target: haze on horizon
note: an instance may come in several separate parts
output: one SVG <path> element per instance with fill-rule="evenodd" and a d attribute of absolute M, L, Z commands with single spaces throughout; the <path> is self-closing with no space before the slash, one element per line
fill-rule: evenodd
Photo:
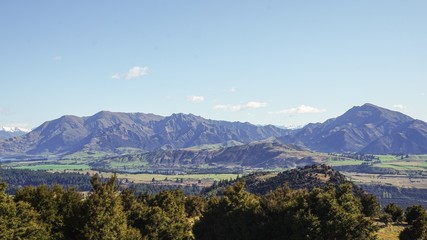
<path fill-rule="evenodd" d="M 427 1 L 301 1 L 217 1 L 211 2 L 189 1 L 141 1 L 127 2 L 105 1 L 81 1 L 63 2 L 42 0 L 37 2 L 11 1 L 3 3 L 0 9 L 0 26 L 2 33 L 0 40 L 0 78 L 2 89 L 0 96 L 0 126 L 34 128 L 46 121 L 65 115 L 89 116 L 101 111 L 152 113 L 165 116 L 175 113 L 190 113 L 211 119 L 291 126 L 323 121 L 341 114 L 352 107 L 370 103 L 407 114 L 411 117 L 427 121 L 427 112 L 424 106 L 427 101 L 427 33 L 424 29 L 427 23 Z"/>

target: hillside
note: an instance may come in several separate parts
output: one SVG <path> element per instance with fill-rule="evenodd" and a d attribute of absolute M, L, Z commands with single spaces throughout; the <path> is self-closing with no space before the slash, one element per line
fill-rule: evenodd
<path fill-rule="evenodd" d="M 81 151 L 91 151 L 114 152 L 119 148 L 136 148 L 145 151 L 151 151 L 161 149 L 175 149 L 201 145 L 223 143 L 231 140 L 244 143 L 260 140 L 273 136 L 277 137 L 285 134 L 287 130 L 271 126 L 256 126 L 249 123 L 218 121 L 210 120 L 190 114 L 176 114 L 166 117 L 151 114 L 133 113 L 116 113 L 103 111 L 89 117 L 65 116 L 55 120 L 46 122 L 26 135 L 6 140 L 0 143 L 0 154 L 68 154 Z"/>
<path fill-rule="evenodd" d="M 275 176 L 268 176 L 268 174 L 264 173 L 250 175 L 245 178 L 246 185 L 249 192 L 260 194 L 265 194 L 276 189 L 281 186 L 286 185 L 293 189 L 308 189 L 310 190 L 316 187 L 320 188 L 330 184 L 337 186 L 346 182 L 346 177 L 329 166 L 323 165 L 311 165 L 295 169 L 291 169 L 280 173 Z"/>
<path fill-rule="evenodd" d="M 304 150 L 293 145 L 286 145 L 273 141 L 262 141 L 243 145 L 212 149 L 192 149 L 160 150 L 139 154 L 133 154 L 102 159 L 97 164 L 103 168 L 111 168 L 110 165 L 114 163 L 115 166 L 134 164 L 143 163 L 147 166 L 168 167 L 182 167 L 208 165 L 213 167 L 220 166 L 262 168 L 285 168 L 309 165 L 310 164 L 324 162 L 328 157 L 326 154 L 316 153 Z"/>
<path fill-rule="evenodd" d="M 323 123 L 309 124 L 300 130 L 294 131 L 286 136 L 279 138 L 283 143 L 297 143 L 317 151 L 324 152 L 358 152 L 378 154 L 397 153 L 410 153 L 414 154 L 427 153 L 427 123 L 412 118 L 399 112 L 393 111 L 370 104 L 365 104 L 352 108 L 342 115 L 336 118 L 327 120 Z"/>
<path fill-rule="evenodd" d="M 243 181 L 248 192 L 255 194 L 262 195 L 272 192 L 281 187 L 286 186 L 292 189 L 305 189 L 310 190 L 314 188 L 322 188 L 330 184 L 334 186 L 337 186 L 344 183 L 350 183 L 343 174 L 329 166 L 323 165 L 306 165 L 306 166 L 288 170 L 279 173 L 271 172 L 256 172 L 242 177 L 234 181 L 227 181 L 218 183 L 203 190 L 203 194 L 208 195 L 213 195 L 217 194 L 221 195 L 225 188 L 239 181 Z M 359 194 L 364 193 L 362 189 L 351 183 L 355 193 Z"/>
<path fill-rule="evenodd" d="M 88 117 L 80 117 L 68 115 L 51 121 L 46 122 L 29 133 L 22 136 L 0 140 L 0 156 L 17 155 L 66 155 L 82 152 L 89 154 L 104 153 L 119 155 L 129 150 L 136 152 L 152 152 L 162 150 L 173 150 L 187 148 L 201 149 L 205 145 L 213 145 L 222 146 L 247 144 L 251 142 L 274 138 L 285 144 L 292 144 L 319 152 L 357 152 L 375 154 L 406 153 L 413 154 L 420 154 L 427 153 L 427 123 L 412 118 L 404 114 L 369 104 L 352 108 L 339 117 L 327 120 L 323 123 L 315 123 L 309 124 L 302 128 L 293 130 L 276 127 L 271 125 L 259 126 L 248 123 L 210 120 L 190 114 L 175 114 L 165 117 L 152 114 L 136 113 L 123 113 L 103 111 Z M 230 161 L 241 161 L 236 158 Z"/>

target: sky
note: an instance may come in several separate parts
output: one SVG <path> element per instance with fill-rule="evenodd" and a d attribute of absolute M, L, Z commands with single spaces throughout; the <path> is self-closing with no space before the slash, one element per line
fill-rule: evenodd
<path fill-rule="evenodd" d="M 298 126 L 313 122 L 320 122 L 339 116 L 352 107 L 370 103 L 407 114 L 427 122 L 427 0 L 369 0 L 351 1 L 305 0 L 301 1 L 275 0 L 259 1 L 241 0 L 192 1 L 188 0 L 124 1 L 101 0 L 81 1 L 40 0 L 36 1 L 4 0 L 0 5 L 0 126 L 34 128 L 45 122 L 65 115 L 90 116 L 100 111 L 152 113 L 165 116 L 175 113 L 190 113 L 211 119 L 247 122 L 264 125 Z"/>

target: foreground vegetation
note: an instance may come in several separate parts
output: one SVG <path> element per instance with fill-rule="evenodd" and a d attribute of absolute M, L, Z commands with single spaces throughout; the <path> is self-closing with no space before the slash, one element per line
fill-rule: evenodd
<path fill-rule="evenodd" d="M 285 237 L 289 239 L 377 239 L 378 225 L 378 216 L 384 225 L 405 220 L 403 210 L 395 205 L 386 206 L 381 215 L 377 199 L 369 194 L 355 194 L 351 183 L 295 190 L 284 185 L 264 195 L 257 195 L 247 192 L 243 181 L 238 181 L 224 190 L 220 195 L 207 198 L 199 196 L 185 196 L 181 190 L 165 191 L 155 194 L 139 194 L 137 197 L 131 189 L 119 191 L 117 179 L 113 176 L 107 180 L 102 180 L 97 174 L 91 178 L 91 191 L 85 195 L 72 188 L 64 189 L 59 186 L 44 186 L 19 188 L 14 197 L 5 194 L 6 184 L 0 184 L 0 239 L 281 239 Z M 424 208 L 417 205 L 406 211 L 406 220 L 410 224 L 400 233 L 400 239 L 426 239 L 427 219 Z"/>

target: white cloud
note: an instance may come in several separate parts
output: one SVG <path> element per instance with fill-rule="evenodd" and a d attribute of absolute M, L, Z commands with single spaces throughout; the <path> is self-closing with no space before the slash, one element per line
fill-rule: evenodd
<path fill-rule="evenodd" d="M 245 108 L 261 108 L 266 106 L 267 104 L 264 102 L 259 102 L 251 101 L 244 105 Z"/>
<path fill-rule="evenodd" d="M 116 73 L 112 75 L 111 78 L 114 79 L 120 79 L 121 78 L 119 73 Z"/>
<path fill-rule="evenodd" d="M 53 60 L 56 61 L 60 61 L 64 58 L 61 56 L 55 56 L 51 59 Z"/>
<path fill-rule="evenodd" d="M 233 93 L 235 93 L 237 90 L 233 87 L 229 89 L 228 88 L 228 92 Z"/>
<path fill-rule="evenodd" d="M 279 114 L 297 114 L 314 113 L 319 113 L 327 111 L 325 109 L 321 109 L 310 106 L 305 105 L 301 105 L 299 106 L 287 109 L 282 110 L 280 111 L 272 112 L 270 113 Z"/>
<path fill-rule="evenodd" d="M 214 109 L 219 110 L 235 112 L 244 110 L 249 109 L 256 109 L 265 107 L 268 104 L 264 102 L 262 102 L 251 101 L 244 104 L 236 105 L 216 105 L 215 104 Z"/>
<path fill-rule="evenodd" d="M 394 107 L 392 108 L 394 108 L 398 110 L 404 110 L 406 107 L 404 105 L 400 104 L 396 104 L 392 106 Z"/>
<path fill-rule="evenodd" d="M 206 99 L 205 98 L 204 96 L 188 96 L 187 99 L 188 101 L 195 102 L 202 102 Z"/>
<path fill-rule="evenodd" d="M 129 80 L 140 77 L 146 76 L 149 72 L 149 68 L 146 66 L 142 67 L 138 66 L 133 66 L 135 67 L 130 68 L 127 72 L 122 74 L 120 73 L 116 73 L 111 76 L 112 79 L 122 79 Z"/>
<path fill-rule="evenodd" d="M 128 80 L 135 78 L 140 77 L 147 75 L 149 70 L 147 66 L 141 67 L 136 66 L 132 68 L 126 73 L 125 79 Z"/>

